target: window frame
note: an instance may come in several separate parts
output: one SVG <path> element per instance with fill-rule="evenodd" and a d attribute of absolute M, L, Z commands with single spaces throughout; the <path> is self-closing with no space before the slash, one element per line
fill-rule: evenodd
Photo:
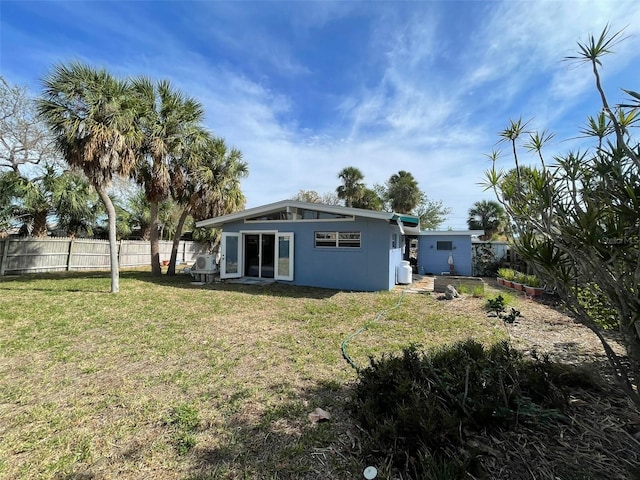
<path fill-rule="evenodd" d="M 325 249 L 334 249 L 336 248 L 351 249 L 361 248 L 362 244 L 362 235 L 360 231 L 314 231 L 314 248 Z"/>
<path fill-rule="evenodd" d="M 450 241 L 437 241 L 436 244 L 436 250 L 441 251 L 452 251 L 453 249 L 453 241 L 449 240 Z M 448 248 L 439 248 L 442 243 L 444 247 L 445 243 L 446 244 L 450 247 Z"/>

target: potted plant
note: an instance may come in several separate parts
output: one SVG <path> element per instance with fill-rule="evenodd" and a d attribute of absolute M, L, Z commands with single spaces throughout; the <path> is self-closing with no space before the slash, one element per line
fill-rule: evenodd
<path fill-rule="evenodd" d="M 544 289 L 540 279 L 534 275 L 527 275 L 525 283 L 525 290 L 526 294 L 535 297 L 541 297 L 543 293 Z"/>
<path fill-rule="evenodd" d="M 504 277 L 509 269 L 505 268 L 499 268 L 497 271 L 497 276 L 496 280 L 498 285 L 503 286 L 504 286 Z"/>
<path fill-rule="evenodd" d="M 525 285 L 527 275 L 521 272 L 515 272 L 515 277 L 513 283 L 513 288 L 518 291 L 524 291 L 524 283 Z"/>
<path fill-rule="evenodd" d="M 498 270 L 499 275 L 503 280 L 503 285 L 508 288 L 512 288 L 512 283 L 515 277 L 515 271 L 512 269 L 506 268 Z"/>

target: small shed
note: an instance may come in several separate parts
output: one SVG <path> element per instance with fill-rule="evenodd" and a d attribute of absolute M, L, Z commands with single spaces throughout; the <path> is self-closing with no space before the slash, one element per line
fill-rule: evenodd
<path fill-rule="evenodd" d="M 297 285 L 347 290 L 366 291 L 391 290 L 396 283 L 398 269 L 404 258 L 404 235 L 416 235 L 419 231 L 419 218 L 415 216 L 339 206 L 285 200 L 198 222 L 197 227 L 221 228 L 222 232 L 220 250 L 220 279 L 247 277 L 272 279 Z"/>
<path fill-rule="evenodd" d="M 454 275 L 469 276 L 473 275 L 472 244 L 472 239 L 484 234 L 484 230 L 467 230 L 459 231 L 451 230 L 449 231 L 421 231 L 418 236 L 417 264 L 419 273 L 438 275 L 448 275 L 452 272 Z"/>

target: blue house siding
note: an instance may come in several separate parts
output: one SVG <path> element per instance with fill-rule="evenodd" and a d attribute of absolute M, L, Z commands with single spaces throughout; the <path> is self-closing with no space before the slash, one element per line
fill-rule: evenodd
<path fill-rule="evenodd" d="M 418 270 L 424 272 L 438 275 L 443 272 L 449 272 L 449 266 L 448 261 L 450 253 L 453 256 L 455 271 L 458 275 L 472 276 L 472 256 L 471 235 L 431 235 L 424 233 L 418 237 Z M 453 250 L 437 250 L 437 242 L 452 242 Z"/>
<path fill-rule="evenodd" d="M 294 278 L 291 284 L 338 289 L 364 291 L 390 290 L 395 284 L 395 269 L 402 259 L 401 249 L 391 249 L 391 236 L 393 232 L 399 233 L 399 229 L 385 220 L 358 217 L 353 221 L 293 222 L 282 222 L 274 221 L 255 223 L 241 221 L 224 224 L 223 232 L 257 232 L 274 231 L 294 233 Z M 361 232 L 361 246 L 357 248 L 315 248 L 315 231 Z"/>

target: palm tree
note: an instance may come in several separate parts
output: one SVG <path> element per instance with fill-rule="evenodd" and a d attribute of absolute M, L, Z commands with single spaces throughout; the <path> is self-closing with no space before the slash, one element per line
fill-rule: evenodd
<path fill-rule="evenodd" d="M 86 235 L 91 236 L 96 225 L 100 210 L 99 205 L 100 201 L 95 191 L 85 177 L 72 171 L 65 171 L 57 178 L 53 190 L 53 204 L 58 221 L 58 229 L 65 231 L 67 235 L 74 236 Z"/>
<path fill-rule="evenodd" d="M 359 198 L 355 199 L 353 202 L 353 207 L 359 208 L 380 211 L 383 207 L 383 201 L 374 190 L 368 188 L 364 188 Z"/>
<path fill-rule="evenodd" d="M 151 228 L 150 237 L 152 274 L 161 275 L 159 252 L 159 203 L 169 197 L 171 186 L 180 186 L 184 180 L 179 163 L 189 143 L 204 133 L 200 125 L 204 117 L 202 105 L 196 100 L 185 96 L 179 91 L 174 89 L 168 81 L 164 80 L 155 84 L 149 79 L 142 77 L 133 81 L 133 87 L 137 94 L 140 127 L 144 135 L 144 141 L 137 176 L 138 181 L 143 185 L 150 204 Z"/>
<path fill-rule="evenodd" d="M 505 225 L 505 210 L 497 201 L 484 200 L 474 203 L 468 212 L 469 216 L 467 222 L 470 230 L 484 230 L 484 235 L 480 237 L 483 240 L 489 240 Z"/>
<path fill-rule="evenodd" d="M 420 202 L 422 194 L 419 188 L 418 183 L 410 172 L 402 170 L 396 174 L 392 175 L 387 182 L 387 190 L 386 195 L 392 210 L 399 213 L 411 213 L 417 207 Z"/>
<path fill-rule="evenodd" d="M 111 271 L 111 292 L 116 293 L 119 289 L 118 253 L 116 239 L 116 210 L 106 190 L 115 175 L 127 175 L 136 161 L 136 151 L 140 141 L 139 132 L 136 128 L 134 104 L 130 89 L 126 82 L 120 81 L 103 69 L 95 69 L 78 61 L 67 65 L 56 65 L 43 81 L 43 96 L 37 101 L 38 111 L 53 133 L 57 146 L 67 164 L 82 171 L 95 189 L 103 203 L 108 217 Z"/>
<path fill-rule="evenodd" d="M 340 199 L 344 200 L 347 207 L 352 207 L 354 201 L 360 198 L 365 187 L 363 182 L 364 176 L 358 168 L 354 167 L 346 167 L 339 172 L 338 177 L 343 183 L 336 190 L 337 194 Z"/>
<path fill-rule="evenodd" d="M 208 136 L 203 144 L 196 145 L 184 164 L 186 182 L 184 188 L 174 192 L 176 200 L 184 206 L 175 234 L 169 266 L 167 274 L 174 276 L 179 242 L 186 219 L 190 215 L 198 219 L 203 219 L 228 214 L 242 209 L 246 203 L 246 199 L 240 188 L 240 180 L 248 175 L 248 164 L 242 160 L 242 153 L 237 149 L 228 150 L 224 139 Z"/>

